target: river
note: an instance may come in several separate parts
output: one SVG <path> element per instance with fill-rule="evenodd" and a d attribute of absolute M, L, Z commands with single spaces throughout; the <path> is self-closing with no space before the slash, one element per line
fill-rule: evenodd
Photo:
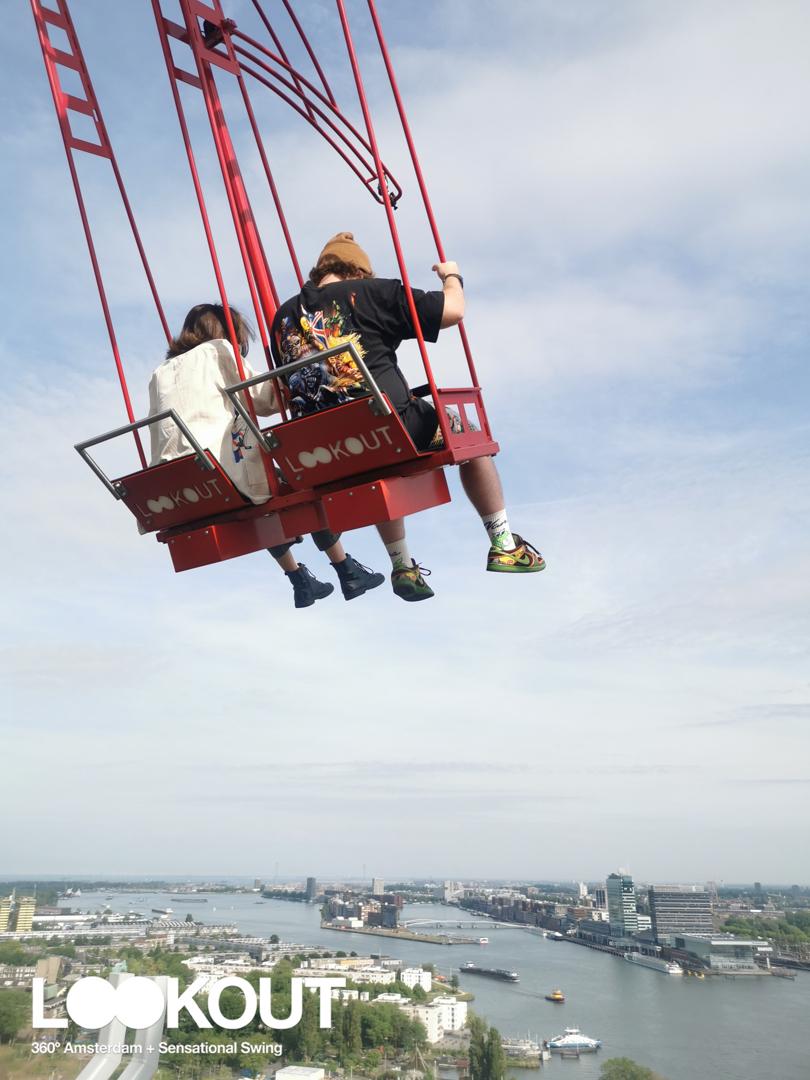
<path fill-rule="evenodd" d="M 476 995 L 471 1007 L 508 1036 L 553 1037 L 566 1026 L 579 1026 L 586 1035 L 603 1040 L 601 1052 L 574 1060 L 554 1060 L 542 1070 L 509 1070 L 518 1080 L 538 1080 L 549 1073 L 560 1080 L 597 1080 L 600 1064 L 609 1057 L 628 1057 L 659 1072 L 667 1080 L 809 1080 L 810 1060 L 806 1029 L 810 1013 L 810 975 L 799 973 L 795 981 L 770 977 L 697 979 L 664 975 L 567 942 L 554 942 L 517 928 L 447 929 L 452 935 L 489 937 L 488 946 L 437 946 L 320 929 L 318 906 L 280 901 L 259 901 L 255 894 L 208 894 L 208 904 L 185 904 L 182 897 L 164 893 L 128 892 L 105 899 L 110 893 L 87 893 L 72 903 L 90 911 L 106 904 L 114 911 L 138 910 L 148 914 L 152 908 L 172 908 L 177 920 L 191 913 L 197 921 L 235 924 L 243 933 L 264 936 L 278 934 L 281 940 L 361 953 L 380 952 L 418 964 L 429 962 L 448 976 L 466 961 L 519 971 L 520 983 L 514 984 L 461 974 L 461 987 Z M 453 920 L 455 910 L 439 905 L 407 905 L 402 918 Z M 558 986 L 567 996 L 564 1006 L 545 1002 L 544 995 Z M 460 921 L 471 921 L 472 915 L 458 912 Z"/>

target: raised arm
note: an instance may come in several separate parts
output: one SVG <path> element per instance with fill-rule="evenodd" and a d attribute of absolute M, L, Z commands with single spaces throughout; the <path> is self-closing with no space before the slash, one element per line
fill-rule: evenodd
<path fill-rule="evenodd" d="M 457 263 L 453 261 L 448 261 L 436 264 L 432 268 L 438 275 L 443 284 L 444 306 L 440 325 L 443 330 L 456 325 L 463 319 L 465 308 L 465 302 L 463 288 L 463 283 Z"/>

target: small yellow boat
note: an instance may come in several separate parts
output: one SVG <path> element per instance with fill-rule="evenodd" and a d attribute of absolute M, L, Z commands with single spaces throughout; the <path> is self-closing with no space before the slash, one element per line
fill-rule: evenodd
<path fill-rule="evenodd" d="M 545 995 L 545 1000 L 556 1003 L 565 1003 L 565 997 L 563 993 L 560 989 L 555 989 L 549 994 Z"/>

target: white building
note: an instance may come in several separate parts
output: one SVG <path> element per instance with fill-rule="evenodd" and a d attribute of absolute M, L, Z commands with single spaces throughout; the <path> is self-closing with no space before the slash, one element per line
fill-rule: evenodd
<path fill-rule="evenodd" d="M 354 1000 L 368 1002 L 371 994 L 367 991 L 360 991 L 356 989 L 333 987 L 331 991 L 331 996 L 333 1000 L 341 1001 L 341 1002 Z"/>
<path fill-rule="evenodd" d="M 430 992 L 432 988 L 432 977 L 431 973 L 420 968 L 406 968 L 401 971 L 400 976 L 401 982 L 407 987 L 412 989 L 416 986 L 420 986 L 425 992 Z"/>
<path fill-rule="evenodd" d="M 318 976 L 337 977 L 343 977 L 358 984 L 390 985 L 396 981 L 397 972 L 393 970 L 388 970 L 378 966 L 370 966 L 359 968 L 350 968 L 336 964 L 331 966 L 301 967 L 295 969 L 293 973 L 295 976 L 312 977 L 316 972 Z"/>
<path fill-rule="evenodd" d="M 436 997 L 430 1004 L 440 1010 L 441 1025 L 444 1031 L 462 1030 L 467 1022 L 468 1003 L 451 996 Z"/>
<path fill-rule="evenodd" d="M 321 1068 L 313 1068 L 301 1066 L 288 1066 L 278 1070 L 275 1074 L 276 1080 L 324 1080 L 325 1076 L 325 1069 Z"/>
<path fill-rule="evenodd" d="M 403 1010 L 410 1018 L 420 1021 L 425 1026 L 427 1042 L 431 1044 L 439 1043 L 443 1035 L 443 1030 L 440 1024 L 439 1011 L 431 1005 L 426 1004 L 422 1005 L 410 1003 L 406 1006 L 402 1006 Z"/>
<path fill-rule="evenodd" d="M 402 1008 L 412 1018 L 421 1021 L 426 1030 L 428 1043 L 434 1044 L 440 1041 L 446 1032 L 464 1029 L 467 1017 L 467 1002 L 449 996 L 436 998 L 431 1002 L 423 1004 L 412 1003 Z"/>
<path fill-rule="evenodd" d="M 393 1004 L 401 1007 L 411 1005 L 411 999 L 401 994 L 390 992 L 383 992 L 374 998 L 374 1003 Z"/>

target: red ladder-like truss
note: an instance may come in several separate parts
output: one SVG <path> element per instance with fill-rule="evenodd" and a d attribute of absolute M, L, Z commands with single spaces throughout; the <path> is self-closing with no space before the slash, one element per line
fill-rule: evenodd
<path fill-rule="evenodd" d="M 219 0 L 176 0 L 183 23 L 165 17 L 163 0 L 151 1 L 211 261 L 241 379 L 230 395 L 260 442 L 271 499 L 258 507 L 245 502 L 208 450 L 198 445 L 180 417 L 171 414 L 196 452 L 187 457 L 148 468 L 138 432 L 159 418 L 135 419 L 75 159 L 78 152 L 109 159 L 164 334 L 171 341 L 168 324 L 69 11 L 67 0 L 30 0 L 34 16 L 129 423 L 76 447 L 112 494 L 128 506 L 142 527 L 169 545 L 175 569 L 185 569 L 245 554 L 322 527 L 345 531 L 412 513 L 449 500 L 442 467 L 496 452 L 466 332 L 460 323 L 460 338 L 470 376 L 470 386 L 456 389 L 437 388 L 419 321 L 394 213 L 403 190 L 382 161 L 344 0 L 335 1 L 364 124 L 365 135 L 343 114 L 308 38 L 289 0 L 280 1 L 314 68 L 313 80 L 292 66 L 280 36 L 258 0 L 251 0 L 272 48 L 243 33 L 225 15 Z M 279 377 L 302 362 L 273 372 L 269 334 L 279 297 L 217 89 L 215 74 L 235 79 L 298 284 L 303 284 L 301 268 L 251 100 L 246 77 L 275 94 L 317 131 L 384 208 L 427 379 L 423 392 L 433 397 L 445 448 L 433 453 L 418 453 L 399 419 L 366 372 L 372 397 L 292 421 L 282 409 L 282 422 L 263 432 L 257 424 L 232 321 L 225 282 L 183 104 L 181 84 L 201 92 L 269 373 L 250 382 Z M 366 0 L 440 262 L 446 257 L 374 2 Z M 90 446 L 132 432 L 142 467 L 141 471 L 110 481 L 88 453 Z M 346 444 L 374 448 L 373 460 L 359 476 L 357 460 L 346 452 L 325 463 L 307 450 Z M 97 143 L 74 136 L 70 114 L 81 113 L 94 120 Z M 59 75 L 63 67 L 78 73 L 84 97 L 64 92 Z M 462 417 L 462 431 L 451 432 L 444 406 L 452 406 Z M 50 39 L 50 27 L 64 32 L 69 49 L 57 48 Z M 179 66 L 172 43 L 181 43 L 188 67 Z"/>

